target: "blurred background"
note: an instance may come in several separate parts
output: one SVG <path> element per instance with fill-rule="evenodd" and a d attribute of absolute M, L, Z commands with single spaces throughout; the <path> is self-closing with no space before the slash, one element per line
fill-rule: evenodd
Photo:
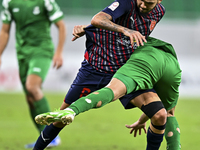
<path fill-rule="evenodd" d="M 163 0 L 162 4 L 166 7 L 166 13 L 163 19 L 158 23 L 151 36 L 161 39 L 167 42 L 172 43 L 177 53 L 183 73 L 182 75 L 183 79 L 180 88 L 180 96 L 183 97 L 189 96 L 200 97 L 200 71 L 199 67 L 200 63 L 199 55 L 200 39 L 199 37 L 200 33 L 200 19 L 199 15 L 200 11 L 199 6 L 199 0 L 194 0 L 189 3 L 188 0 Z M 66 24 L 68 34 L 65 46 L 64 53 L 64 64 L 62 68 L 57 71 L 51 67 L 47 78 L 44 84 L 44 90 L 48 92 L 67 92 L 68 89 L 74 78 L 75 77 L 81 62 L 83 60 L 83 56 L 85 48 L 85 37 L 83 37 L 74 42 L 71 41 L 72 37 L 72 30 L 74 25 L 85 24 L 90 24 L 90 21 L 93 16 L 94 15 L 112 2 L 112 0 L 99 0 L 90 1 L 76 0 L 72 1 L 62 0 L 56 0 L 65 14 L 64 20 Z M 12 26 L 10 39 L 6 49 L 3 54 L 2 59 L 2 65 L 0 71 L 0 92 L 21 92 L 22 90 L 19 80 L 18 75 L 18 69 L 16 57 L 15 46 L 15 36 L 14 38 L 15 26 L 13 22 Z M 52 37 L 54 41 L 55 45 L 57 45 L 57 39 L 58 37 L 57 30 L 53 24 L 52 27 Z"/>
<path fill-rule="evenodd" d="M 200 108 L 199 110 L 200 100 L 200 61 L 199 57 L 200 53 L 200 17 L 199 0 L 187 1 L 189 0 L 163 0 L 162 4 L 166 7 L 166 13 L 162 20 L 158 23 L 151 36 L 155 37 L 172 44 L 176 50 L 182 70 L 182 82 L 180 88 L 180 98 L 176 113 L 181 129 L 181 141 L 183 149 L 188 150 L 196 150 L 200 148 L 199 139 L 200 132 L 199 127 L 200 122 L 199 118 Z M 107 150 L 120 150 L 124 149 L 129 150 L 140 150 L 145 149 L 146 141 L 145 135 L 134 138 L 124 126 L 126 123 L 131 124 L 139 117 L 141 113 L 139 109 L 124 110 L 118 100 L 114 104 L 106 106 L 98 110 L 92 110 L 76 118 L 76 121 L 66 129 L 60 135 L 63 142 L 56 150 L 87 150 L 89 149 L 98 150 L 102 149 Z M 19 79 L 18 73 L 18 69 L 15 46 L 15 25 L 13 22 L 9 42 L 2 56 L 2 64 L 0 68 L 0 141 L 0 149 L 5 150 L 21 150 L 24 145 L 36 140 L 38 135 L 30 119 L 28 109 Z M 77 73 L 83 59 L 83 55 L 85 50 L 85 36 L 73 42 L 71 42 L 73 26 L 82 24 L 87 25 L 95 14 L 113 2 L 113 0 L 56 0 L 65 14 L 64 20 L 66 25 L 68 34 L 64 49 L 64 65 L 58 70 L 51 68 L 45 81 L 43 88 L 48 99 L 52 109 L 59 108 L 62 101 Z M 52 25 L 51 32 L 53 40 L 56 46 L 58 36 L 56 27 Z M 161 146 L 161 150 L 167 149 L 164 142 Z M 0 28 L 2 24 L 0 20 Z"/>

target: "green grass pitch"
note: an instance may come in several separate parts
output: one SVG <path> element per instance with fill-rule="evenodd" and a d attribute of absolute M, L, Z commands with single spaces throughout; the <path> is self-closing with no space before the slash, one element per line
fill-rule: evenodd
<path fill-rule="evenodd" d="M 116 101 L 102 108 L 86 112 L 76 117 L 73 123 L 63 129 L 60 133 L 62 144 L 58 147 L 52 149 L 57 150 L 145 150 L 146 138 L 144 133 L 134 139 L 133 135 L 129 134 L 129 129 L 125 129 L 125 124 L 131 124 L 136 121 L 141 114 L 141 111 L 137 108 L 125 111 L 119 101 Z M 30 143 L 36 140 L 39 134 L 36 130 L 29 116 L 29 111 L 23 94 L 20 94 L 0 93 L 0 150 L 23 150 L 25 144 Z M 200 99 L 180 99 L 176 109 L 176 116 L 179 122 L 181 130 L 181 136 L 182 150 L 198 150 L 200 146 L 199 138 L 200 140 L 200 108 L 199 110 L 200 103 Z M 59 108 L 64 98 L 65 94 L 50 94 L 46 93 L 46 97 L 48 98 L 52 109 Z M 161 146 L 160 150 L 165 150 L 166 144 L 164 140 Z"/>

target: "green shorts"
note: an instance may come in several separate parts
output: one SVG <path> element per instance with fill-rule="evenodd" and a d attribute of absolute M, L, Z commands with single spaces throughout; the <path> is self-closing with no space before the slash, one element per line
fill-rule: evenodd
<path fill-rule="evenodd" d="M 24 91 L 27 92 L 25 86 L 26 80 L 28 75 L 33 74 L 40 76 L 43 82 L 45 79 L 51 64 L 52 59 L 50 57 L 42 56 L 33 56 L 33 57 L 26 59 L 20 59 L 18 60 L 19 70 L 20 79 L 23 87 Z"/>
<path fill-rule="evenodd" d="M 158 95 L 162 101 L 166 109 L 168 110 L 174 107 L 177 103 L 179 95 L 179 88 L 178 90 L 181 80 L 181 70 L 178 62 L 176 58 L 171 54 L 158 49 L 151 46 L 146 46 L 143 48 L 137 49 L 131 56 L 129 60 L 119 69 L 113 77 L 117 78 L 123 82 L 126 85 L 127 89 L 127 94 L 133 91 L 148 89 L 150 89 L 154 88 Z M 135 89 L 131 88 L 131 84 L 134 82 L 138 85 L 136 87 Z M 130 77 L 134 81 L 132 82 L 130 82 Z"/>

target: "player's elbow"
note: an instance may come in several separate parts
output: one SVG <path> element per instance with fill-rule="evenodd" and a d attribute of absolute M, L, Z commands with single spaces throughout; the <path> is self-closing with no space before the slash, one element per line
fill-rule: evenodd
<path fill-rule="evenodd" d="M 100 26 L 99 25 L 100 19 L 99 21 L 98 17 L 94 16 L 91 21 L 91 24 L 96 27 Z"/>

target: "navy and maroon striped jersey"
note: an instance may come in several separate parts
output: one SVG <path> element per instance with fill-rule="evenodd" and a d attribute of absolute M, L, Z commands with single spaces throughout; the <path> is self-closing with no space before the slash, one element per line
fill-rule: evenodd
<path fill-rule="evenodd" d="M 90 24 L 85 30 L 87 41 L 86 39 L 86 44 L 85 59 L 96 69 L 102 72 L 107 72 L 114 73 L 126 62 L 137 47 L 135 42 L 133 48 L 131 45 L 129 37 L 128 37 L 121 33 L 106 30 L 97 28 Z M 161 4 L 157 4 L 153 10 L 146 14 L 142 14 L 140 13 L 135 0 L 117 0 L 107 7 L 102 11 L 112 16 L 113 20 L 115 23 L 128 28 L 139 31 L 144 36 L 148 37 L 154 28 L 156 24 L 160 21 L 163 16 L 165 12 L 164 8 Z M 116 7 L 115 5 L 119 5 Z"/>

